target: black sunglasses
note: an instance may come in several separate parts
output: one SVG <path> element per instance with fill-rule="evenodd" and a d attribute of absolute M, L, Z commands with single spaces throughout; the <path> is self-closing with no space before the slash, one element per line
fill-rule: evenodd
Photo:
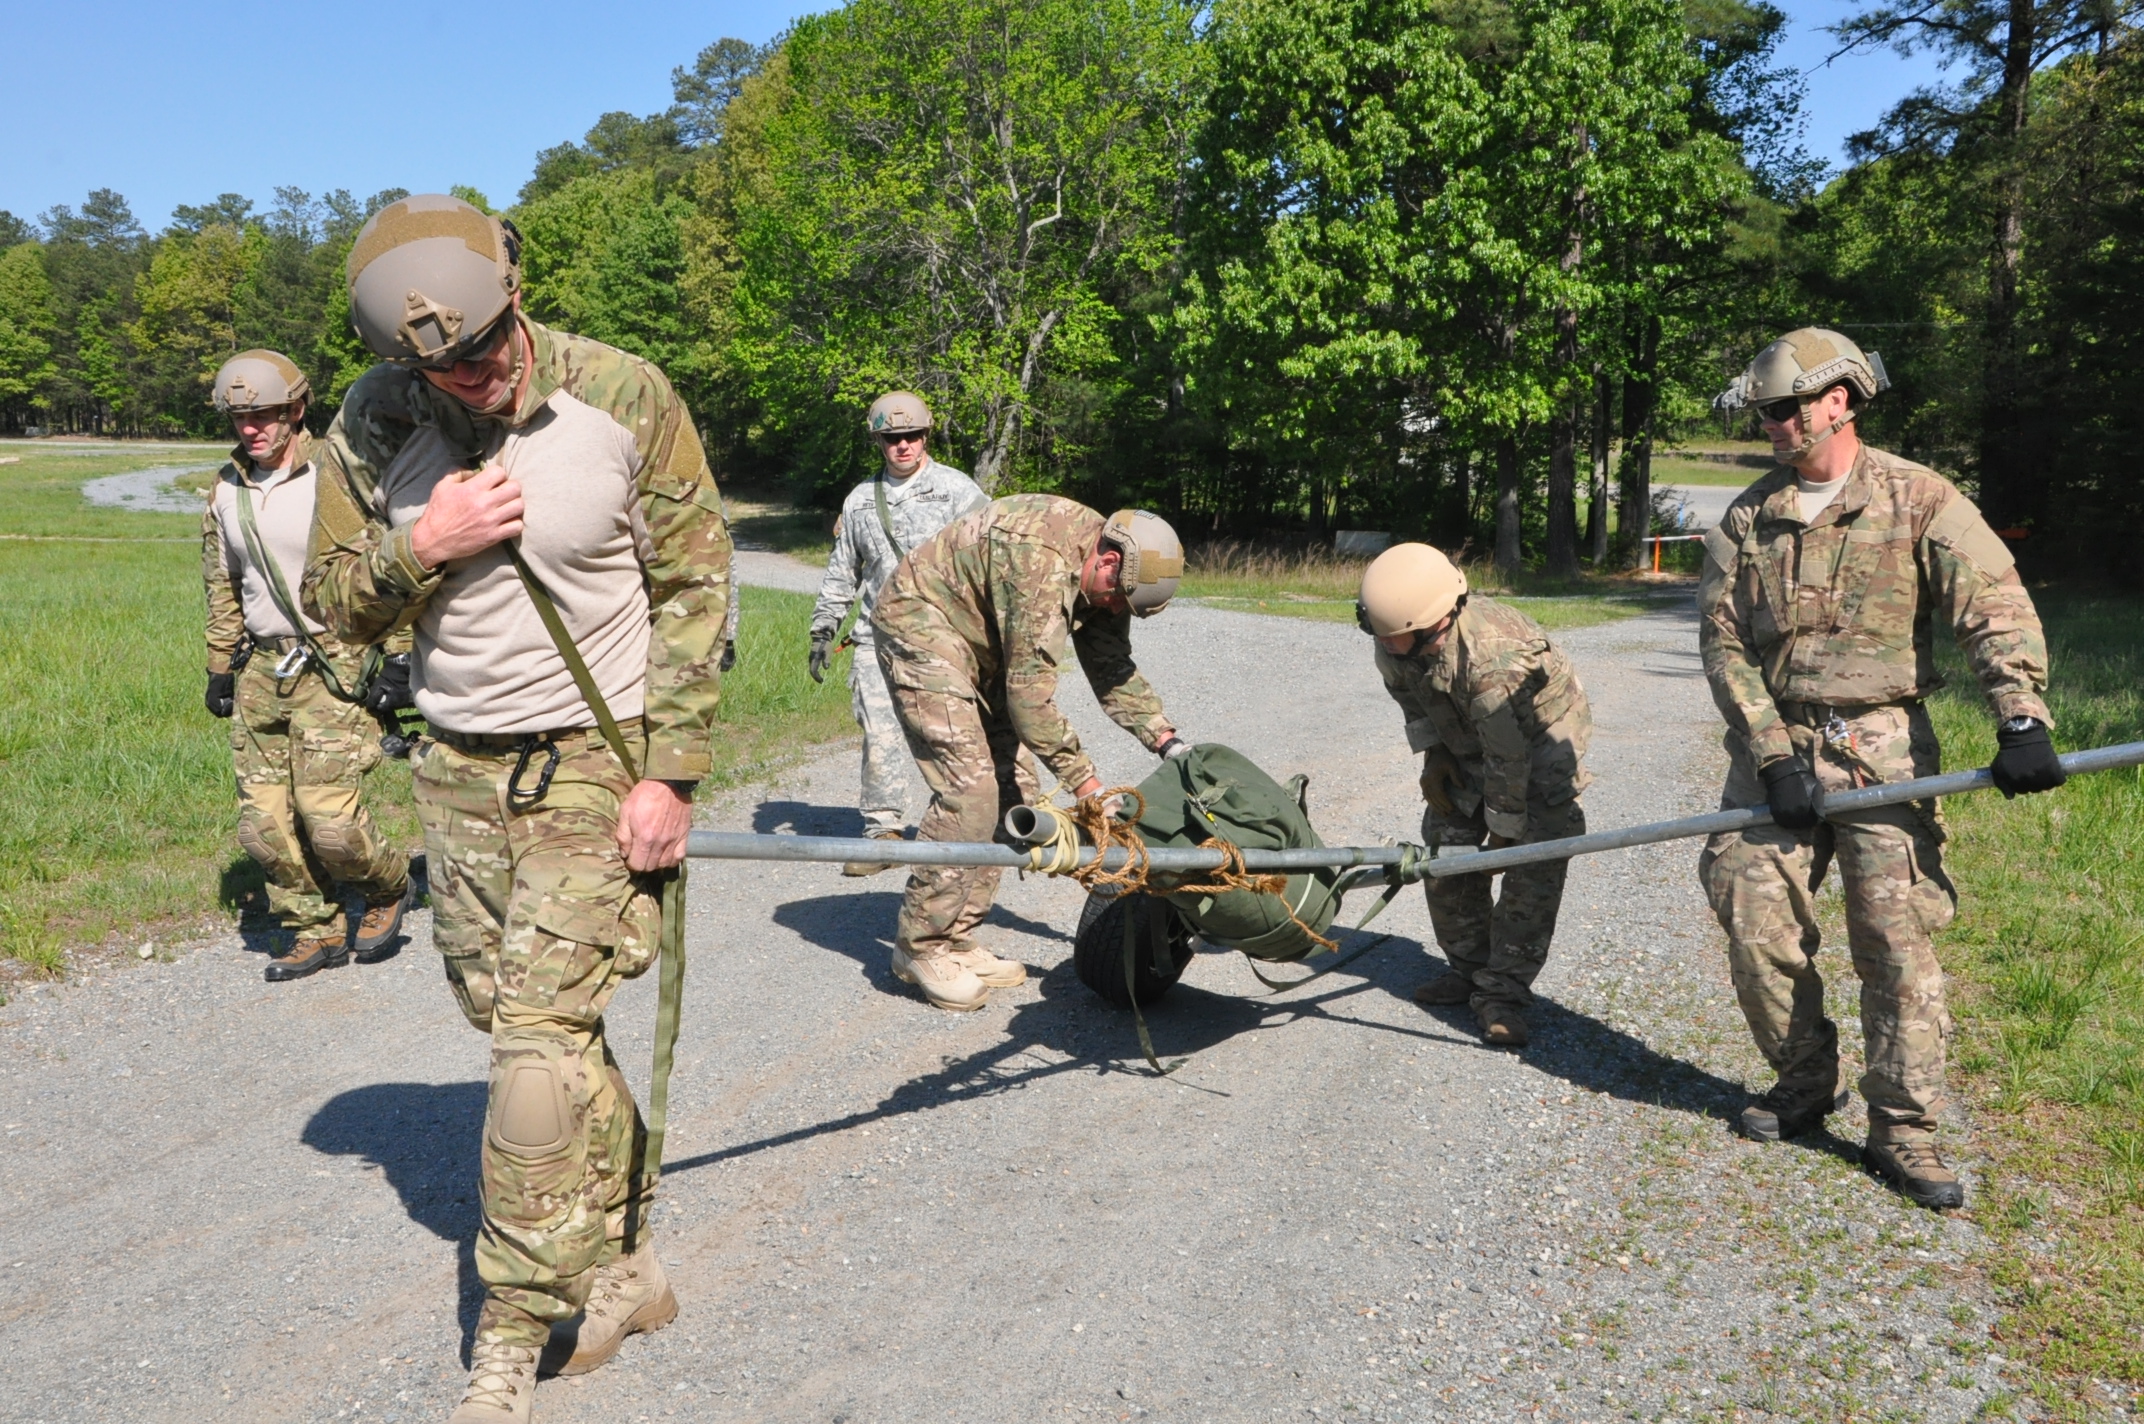
<path fill-rule="evenodd" d="M 1797 398 L 1784 398 L 1758 404 L 1756 408 L 1762 419 L 1777 424 L 1783 424 L 1798 417 L 1801 410 L 1801 401 Z"/>

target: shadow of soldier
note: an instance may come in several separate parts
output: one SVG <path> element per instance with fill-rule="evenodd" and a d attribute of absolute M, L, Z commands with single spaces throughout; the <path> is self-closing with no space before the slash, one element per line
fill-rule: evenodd
<path fill-rule="evenodd" d="M 465 1362 L 485 1293 L 474 1262 L 474 1243 L 479 1221 L 477 1198 L 480 1140 L 488 1092 L 485 1081 L 446 1083 L 379 1083 L 343 1092 L 322 1105 L 311 1117 L 300 1138 L 304 1144 L 323 1154 L 358 1157 L 380 1168 L 414 1222 L 456 1246 L 458 1306 Z"/>
<path fill-rule="evenodd" d="M 843 893 L 787 902 L 774 908 L 773 921 L 813 944 L 855 960 L 873 987 L 895 996 L 914 997 L 915 992 L 891 974 L 890 959 L 895 924 L 902 896 L 898 890 Z M 1002 906 L 993 906 L 983 924 L 1020 934 L 1069 943 L 1072 937 L 1054 926 L 1021 915 Z M 1039 972 L 1038 967 L 1029 963 L 1030 972 Z"/>
<path fill-rule="evenodd" d="M 865 833 L 865 822 L 861 811 L 852 806 L 822 806 L 794 800 L 767 800 L 754 807 L 752 818 L 752 831 L 757 834 L 787 834 L 851 837 L 862 837 Z"/>

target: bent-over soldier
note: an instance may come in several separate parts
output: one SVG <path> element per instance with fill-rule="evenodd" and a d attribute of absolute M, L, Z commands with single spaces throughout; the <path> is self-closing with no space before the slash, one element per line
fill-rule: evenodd
<path fill-rule="evenodd" d="M 232 720 L 231 737 L 239 802 L 238 840 L 266 874 L 269 905 L 295 942 L 263 970 L 269 982 L 297 979 L 351 960 L 366 964 L 391 952 L 410 898 L 409 860 L 380 834 L 362 799 L 362 779 L 381 759 L 377 728 L 362 699 L 369 696 L 385 709 L 400 704 L 390 693 L 407 685 L 407 656 L 390 658 L 363 687 L 367 650 L 338 641 L 295 604 L 315 509 L 315 442 L 303 424 L 310 393 L 307 378 L 281 353 L 256 349 L 235 355 L 216 372 L 212 402 L 230 418 L 238 443 L 210 491 L 203 523 L 203 573 L 207 605 L 208 711 Z M 364 904 L 353 942 L 346 922 L 345 895 Z"/>
<path fill-rule="evenodd" d="M 1762 351 L 1720 404 L 1756 407 L 1780 464 L 1739 496 L 1707 539 L 1699 597 L 1702 662 L 1726 723 L 1730 761 L 1722 808 L 1769 805 L 1775 826 L 1711 838 L 1698 871 L 1729 942 L 1730 967 L 1742 1011 L 1778 1082 L 1741 1113 L 1740 1130 L 1756 1140 L 1777 1140 L 1815 1129 L 1836 1106 L 1838 1045 L 1815 960 L 1822 938 L 1812 895 L 1834 860 L 1842 876 L 1850 956 L 1859 979 L 1869 1125 L 1863 1159 L 1873 1173 L 1921 1206 L 1958 1207 L 1964 1190 L 1936 1148 L 1950 1023 L 1933 939 L 1953 918 L 1956 894 L 1942 862 L 1943 826 L 1934 801 L 1823 819 L 1822 794 L 1937 774 L 1941 753 L 1923 699 L 1938 686 L 1932 635 L 1939 624 L 1958 642 L 2000 721 L 1994 779 L 2006 795 L 2051 789 L 2064 779 L 2048 730 L 2046 642 L 2009 550 L 1955 486 L 1934 471 L 1861 443 L 1853 420 L 1887 382 L 1879 361 L 1836 332 L 1813 328 L 1794 331 Z"/>
<path fill-rule="evenodd" d="M 871 618 L 878 593 L 903 557 L 957 518 L 988 502 L 980 488 L 964 473 L 929 456 L 927 442 L 933 419 L 927 404 L 912 392 L 894 391 L 881 396 L 866 413 L 866 430 L 883 451 L 883 468 L 845 497 L 811 624 L 808 670 L 815 682 L 823 681 L 839 627 L 853 604 L 859 608 L 852 636 L 855 648 L 849 675 L 853 713 L 863 735 L 860 799 L 867 837 L 899 840 L 903 831 L 910 783 L 906 740 L 875 654 Z M 847 876 L 867 876 L 888 868 L 884 862 L 848 862 L 842 869 Z"/>
<path fill-rule="evenodd" d="M 1122 510 L 1109 518 L 1063 497 L 1031 494 L 1002 498 L 958 520 L 906 557 L 880 592 L 875 612 L 876 652 L 913 754 L 933 795 L 918 832 L 922 840 L 990 841 L 1010 807 L 1031 802 L 1039 788 L 1019 754 L 1024 746 L 1078 799 L 1098 794 L 1102 781 L 1054 699 L 1067 639 L 1106 714 L 1163 757 L 1189 752 L 1131 657 L 1130 619 L 1158 614 L 1173 596 L 1183 568 L 1182 546 L 1166 521 L 1143 511 Z M 941 1009 L 982 1008 L 990 988 L 1024 983 L 1025 966 L 996 957 L 972 939 L 994 898 L 1001 871 L 983 867 L 917 867 L 906 886 L 892 954 L 893 971 Z"/>
<path fill-rule="evenodd" d="M 1585 820 L 1580 797 L 1590 778 L 1582 765 L 1591 735 L 1590 704 L 1566 658 L 1529 617 L 1507 605 L 1469 595 L 1464 574 L 1428 544 L 1407 543 L 1386 550 L 1365 570 L 1358 609 L 1361 626 L 1376 639 L 1375 662 L 1388 692 L 1402 711 L 1410 749 L 1423 752 L 1424 842 L 1435 847 L 1502 847 L 1584 834 Z M 1430 878 L 1425 885 L 1433 927 L 1450 969 L 1413 994 L 1424 1005 L 1471 1004 L 1487 1044 L 1515 1049 L 1528 1044 L 1531 985 L 1546 963 L 1556 925 L 1569 862 L 1559 860 L 1509 869 L 1493 898 L 1489 873 Z"/>
<path fill-rule="evenodd" d="M 519 236 L 507 225 L 456 199 L 428 194 L 388 205 L 360 232 L 347 264 L 354 326 L 381 363 L 357 381 L 334 423 L 306 587 L 307 603 L 349 638 L 414 629 L 414 696 L 432 731 L 413 760 L 415 796 L 430 853 L 436 940 L 461 1011 L 491 1042 L 491 1078 L 482 1142 L 477 1268 L 486 1286 L 467 1392 L 451 1424 L 530 1420 L 539 1354 L 557 1326 L 565 1374 L 601 1366 L 631 1332 L 663 1326 L 678 1309 L 649 1237 L 653 1182 L 638 1111 L 605 1038 L 603 1012 L 621 982 L 647 969 L 660 947 L 659 873 L 684 856 L 694 783 L 708 772 L 732 551 L 719 496 L 689 414 L 660 370 L 640 358 L 542 326 L 519 313 Z M 510 556 L 514 546 L 542 586 L 638 765 L 637 782 L 600 733 L 597 715 Z"/>

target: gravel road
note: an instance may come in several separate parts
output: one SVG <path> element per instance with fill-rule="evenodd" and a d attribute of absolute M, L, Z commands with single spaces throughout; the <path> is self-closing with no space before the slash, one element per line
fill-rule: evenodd
<path fill-rule="evenodd" d="M 705 864 L 693 873 L 687 1010 L 658 1234 L 684 1314 L 595 1375 L 541 1387 L 541 1421 L 1127 1421 L 1971 1417 L 2006 1387 L 1988 1338 L 1974 1227 L 1905 1208 L 1853 1166 L 1858 1111 L 1813 1143 L 1756 1148 L 1726 1130 L 1756 1072 L 1685 844 L 1600 856 L 1577 865 L 1527 1053 L 1482 1049 L 1463 1011 L 1423 1012 L 1406 995 L 1436 967 L 1419 892 L 1386 913 L 1393 941 L 1310 992 L 1263 997 L 1239 955 L 1204 953 L 1150 1021 L 1161 1052 L 1191 1060 L 1168 1080 L 1147 1074 L 1129 1025 L 1073 978 L 1068 937 L 1081 897 L 1065 882 L 1008 879 L 992 926 L 993 946 L 1030 964 L 1031 981 L 973 1016 L 928 1010 L 884 966 L 898 880 L 843 881 L 832 867 Z M 0 1012 L 0 1418 L 11 1420 L 442 1420 L 457 1398 L 478 1295 L 470 1254 L 486 1045 L 452 1009 L 422 917 L 398 958 L 279 987 L 260 981 L 260 948 L 230 935 L 22 997 Z M 1278 774 L 1309 772 L 1313 815 L 1329 841 L 1415 836 L 1413 761 L 1355 630 L 1187 607 L 1137 629 L 1140 658 L 1189 735 L 1234 744 Z M 1564 634 L 1596 707 L 1592 824 L 1607 827 L 1707 808 L 1721 762 L 1688 614 L 1673 613 Z M 706 825 L 854 832 L 855 755 L 843 749 L 706 810 Z M 1111 777 L 1136 780 L 1151 761 L 1073 686 L 1065 699 Z M 653 978 L 621 994 L 613 1038 L 636 1083 L 646 1079 Z"/>

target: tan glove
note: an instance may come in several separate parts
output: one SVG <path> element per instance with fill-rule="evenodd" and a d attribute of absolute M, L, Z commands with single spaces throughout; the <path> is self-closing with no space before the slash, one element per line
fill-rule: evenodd
<path fill-rule="evenodd" d="M 1453 816 L 1456 808 L 1452 796 L 1452 787 L 1462 782 L 1462 772 L 1455 758 L 1443 747 L 1435 747 L 1427 751 L 1420 779 L 1420 787 L 1425 800 L 1441 816 Z"/>

